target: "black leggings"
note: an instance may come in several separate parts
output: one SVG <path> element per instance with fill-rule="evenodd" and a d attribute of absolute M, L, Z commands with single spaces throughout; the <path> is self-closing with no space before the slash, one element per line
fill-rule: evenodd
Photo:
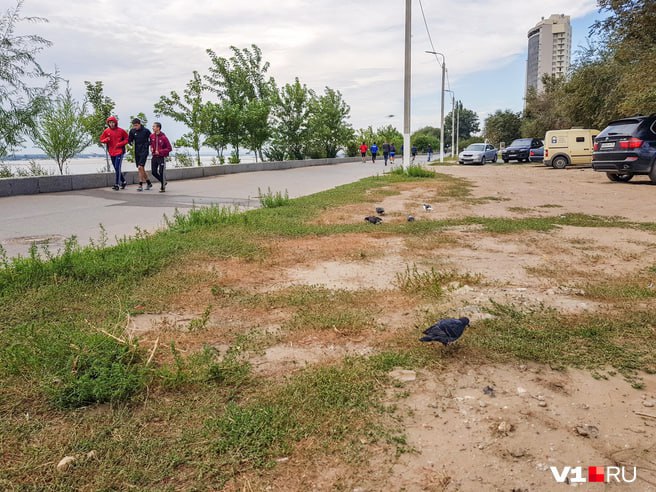
<path fill-rule="evenodd" d="M 151 172 L 153 176 L 160 182 L 163 189 L 165 185 L 165 158 L 160 156 L 153 156 L 151 160 Z"/>

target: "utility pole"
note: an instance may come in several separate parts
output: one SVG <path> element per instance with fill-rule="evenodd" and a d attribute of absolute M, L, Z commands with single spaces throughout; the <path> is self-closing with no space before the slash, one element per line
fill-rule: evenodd
<path fill-rule="evenodd" d="M 411 141 L 410 143 L 411 123 L 411 39 L 412 17 L 411 13 L 412 5 L 412 0 L 406 0 L 405 5 L 405 58 L 404 81 L 404 132 L 403 139 L 404 143 L 403 158 L 403 168 L 406 169 L 410 166 Z"/>
<path fill-rule="evenodd" d="M 459 153 L 459 138 L 460 118 L 460 114 L 461 102 L 459 99 L 457 102 L 457 116 L 456 137 L 456 155 L 460 154 Z"/>
<path fill-rule="evenodd" d="M 455 95 L 454 91 L 450 90 L 445 91 L 451 93 L 452 101 L 452 121 L 451 138 L 452 136 L 451 143 L 451 155 L 453 158 L 455 151 L 455 118 L 456 120 L 455 113 Z"/>
<path fill-rule="evenodd" d="M 440 129 L 440 162 L 442 163 L 444 160 L 444 104 L 445 82 L 445 76 L 446 72 L 445 59 L 444 54 L 438 52 L 432 51 L 426 51 L 426 53 L 437 55 L 440 55 L 442 58 L 441 69 L 442 67 L 441 84 L 441 106 Z"/>

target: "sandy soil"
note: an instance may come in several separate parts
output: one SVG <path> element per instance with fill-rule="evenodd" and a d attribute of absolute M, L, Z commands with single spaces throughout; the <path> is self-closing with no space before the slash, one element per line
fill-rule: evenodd
<path fill-rule="evenodd" d="M 573 370 L 561 372 L 540 365 L 470 365 L 459 357 L 455 346 L 442 372 L 393 373 L 400 381 L 389 389 L 389 399 L 400 407 L 398 414 L 412 452 L 395 457 L 373 449 L 369 466 L 355 469 L 333 460 L 307 463 L 300 453 L 282 462 L 265 477 L 250 477 L 233 489 L 299 490 L 406 491 L 531 491 L 562 490 L 566 485 L 556 484 L 549 467 L 623 465 L 638 466 L 638 483 L 618 486 L 582 485 L 580 490 L 656 490 L 656 376 L 643 375 L 644 389 L 638 392 L 619 376 L 597 379 L 588 372 Z M 434 242 L 419 244 L 410 238 L 344 236 L 287 240 L 271 246 L 278 254 L 263 266 L 231 260 L 216 267 L 216 284 L 231 288 L 247 288 L 258 292 L 279 290 L 299 285 L 351 290 L 369 289 L 383 293 L 397 288 L 398 275 L 415 266 L 419 272 L 434 269 L 450 269 L 482 279 L 478 283 L 454 282 L 441 306 L 454 316 L 467 315 L 475 321 L 487 316 L 484 308 L 491 300 L 526 305 L 541 304 L 568 312 L 604 309 L 603 305 L 585 298 L 585 282 L 635 275 L 652 264 L 656 247 L 656 235 L 640 230 L 566 227 L 548 233 L 488 234 L 475 227 L 459 227 L 436 236 Z M 541 216 L 577 213 L 626 218 L 633 221 L 653 221 L 656 216 L 655 189 L 639 179 L 629 184 L 613 183 L 589 169 L 553 170 L 540 166 L 512 165 L 504 166 L 464 166 L 440 168 L 439 172 L 471 180 L 475 201 L 435 201 L 432 218 L 448 218 L 475 215 L 491 217 Z M 250 358 L 258 374 L 274 375 L 375 350 L 364 340 L 333 335 L 329 337 L 277 341 Z M 190 340 L 185 325 L 201 313 L 208 300 L 200 299 L 193 312 L 146 315 L 135 320 L 135 332 L 152 338 L 177 326 L 181 340 Z M 388 221 L 403 220 L 409 212 L 425 220 L 419 204 L 436 198 L 436 190 L 425 184 L 383 200 Z M 410 308 L 402 302 L 380 302 L 378 320 L 389 334 L 411 327 L 422 304 Z M 326 212 L 318 222 L 359 221 L 369 212 L 352 206 Z M 248 317 L 217 310 L 212 315 L 213 324 L 246 322 Z M 280 326 L 288 312 L 261 313 L 260 323 Z M 221 336 L 211 331 L 203 337 L 220 347 Z"/>

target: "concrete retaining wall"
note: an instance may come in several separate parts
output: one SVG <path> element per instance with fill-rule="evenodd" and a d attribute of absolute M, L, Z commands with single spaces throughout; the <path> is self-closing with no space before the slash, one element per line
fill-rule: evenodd
<path fill-rule="evenodd" d="M 0 179 L 0 197 L 7 196 L 60 192 L 95 188 L 110 187 L 114 182 L 114 173 L 97 173 L 93 174 L 8 178 Z M 180 168 L 167 168 L 166 173 L 167 181 L 183 180 L 238 173 L 283 170 L 305 167 L 340 164 L 360 161 L 359 157 L 349 158 L 321 159 L 290 161 L 249 163 L 242 164 Z M 134 171 L 124 173 L 128 184 L 138 183 L 138 173 Z"/>

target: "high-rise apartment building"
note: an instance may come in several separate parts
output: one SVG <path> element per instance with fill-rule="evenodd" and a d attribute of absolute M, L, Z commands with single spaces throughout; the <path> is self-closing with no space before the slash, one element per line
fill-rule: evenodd
<path fill-rule="evenodd" d="M 547 19 L 543 18 L 537 25 L 528 32 L 528 48 L 526 90 L 530 87 L 536 88 L 538 92 L 543 89 L 542 76 L 546 74 L 560 76 L 566 76 L 570 66 L 571 56 L 571 46 L 572 34 L 570 22 L 570 17 L 563 14 L 554 14 Z"/>

